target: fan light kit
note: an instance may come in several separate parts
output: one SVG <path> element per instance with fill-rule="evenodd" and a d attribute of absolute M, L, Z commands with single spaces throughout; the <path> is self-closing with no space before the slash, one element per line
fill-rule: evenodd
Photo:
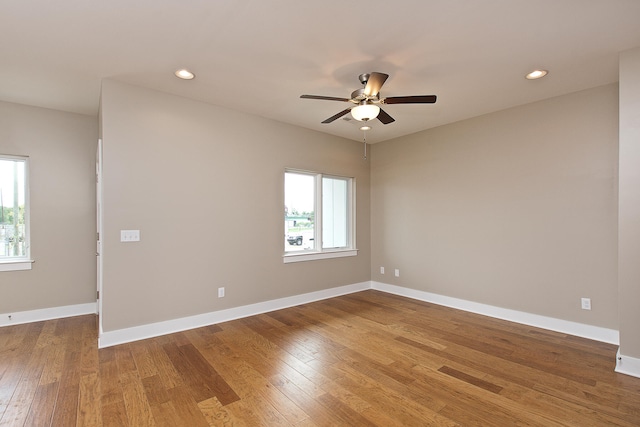
<path fill-rule="evenodd" d="M 532 80 L 539 79 L 547 75 L 549 71 L 545 70 L 535 70 L 525 75 L 525 79 Z"/>
<path fill-rule="evenodd" d="M 175 74 L 178 78 L 186 80 L 190 80 L 195 78 L 195 74 L 186 69 L 180 69 L 175 72 Z"/>
<path fill-rule="evenodd" d="M 301 95 L 301 98 L 308 99 L 326 100 L 344 102 L 349 102 L 355 105 L 348 108 L 323 121 L 323 124 L 331 123 L 349 113 L 357 120 L 367 122 L 376 118 L 385 125 L 396 121 L 390 115 L 380 108 L 378 104 L 431 104 L 436 102 L 436 95 L 405 96 L 380 98 L 379 93 L 380 89 L 389 76 L 386 74 L 377 72 L 373 72 L 369 74 L 362 74 L 358 77 L 364 87 L 351 93 L 351 98 L 344 98 L 314 95 Z"/>
<path fill-rule="evenodd" d="M 380 107 L 376 105 L 369 103 L 365 100 L 360 105 L 356 106 L 351 109 L 351 114 L 353 118 L 359 121 L 366 121 L 374 119 L 377 117 L 380 111 Z"/>

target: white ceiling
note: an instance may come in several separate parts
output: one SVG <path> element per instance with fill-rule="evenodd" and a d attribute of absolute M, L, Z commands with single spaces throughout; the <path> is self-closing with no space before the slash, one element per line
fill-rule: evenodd
<path fill-rule="evenodd" d="M 619 52 L 640 46 L 640 0 L 405 0 L 391 1 L 217 0 L 21 0 L 0 2 L 0 100 L 93 115 L 97 114 L 101 79 L 108 78 L 175 94 L 355 140 L 363 140 L 357 122 L 340 119 L 329 125 L 320 122 L 349 106 L 339 102 L 299 99 L 301 94 L 347 97 L 360 86 L 358 74 L 374 71 L 390 74 L 380 96 L 439 95 L 434 105 L 388 105 L 383 108 L 397 120 L 386 126 L 375 120 L 366 142 L 377 142 L 513 106 L 617 81 Z M 522 76 L 540 66 L 551 71 L 543 80 L 528 81 Z M 179 81 L 172 72 L 186 66 L 198 76 L 192 81 Z"/>

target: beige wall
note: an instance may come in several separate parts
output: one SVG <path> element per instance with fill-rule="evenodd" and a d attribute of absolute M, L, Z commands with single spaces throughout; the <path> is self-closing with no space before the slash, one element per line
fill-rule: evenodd
<path fill-rule="evenodd" d="M 372 280 L 511 309 L 614 329 L 618 328 L 617 302 L 617 170 L 618 108 L 617 85 L 608 85 L 475 118 L 374 145 L 372 152 L 371 178 Z M 591 297 L 593 310 L 585 311 L 580 308 L 580 297 Z M 400 278 L 392 277 L 394 268 L 400 268 Z M 386 267 L 387 275 L 379 274 L 379 266 Z"/>
<path fill-rule="evenodd" d="M 7 313 L 95 302 L 96 282 L 95 253 L 95 153 L 97 137 L 97 119 L 93 117 L 9 103 L 0 102 L 0 153 L 5 154 L 30 156 L 31 254 L 35 262 L 31 271 L 0 272 L 0 313 Z"/>
<path fill-rule="evenodd" d="M 103 174 L 104 196 L 104 250 L 103 325 L 105 332 L 340 286 L 370 280 L 369 163 L 363 160 L 361 144 L 179 97 L 106 80 L 103 84 L 101 108 L 104 162 Z M 297 168 L 355 177 L 357 184 L 357 240 L 360 253 L 355 257 L 288 264 L 282 262 L 283 243 L 284 167 Z M 141 229 L 141 241 L 137 243 L 120 243 L 120 229 Z M 217 299 L 217 287 L 226 287 L 226 298 Z"/>
<path fill-rule="evenodd" d="M 620 106 L 619 203 L 619 294 L 620 316 L 620 351 L 623 355 L 640 359 L 640 334 L 637 329 L 640 324 L 640 311 L 637 306 L 640 301 L 640 109 L 640 48 L 622 53 L 620 63 Z"/>
<path fill-rule="evenodd" d="M 509 308 L 618 330 L 617 245 L 617 163 L 618 101 L 616 85 L 609 85 L 475 118 L 373 146 L 369 162 L 363 161 L 361 144 L 189 100 L 107 80 L 103 87 L 101 120 L 104 124 L 105 252 L 103 327 L 108 331 L 218 310 L 343 285 L 374 280 Z M 36 262 L 32 271 L 0 273 L 0 313 L 93 302 L 95 285 L 94 230 L 94 161 L 98 122 L 96 118 L 0 102 L 0 152 L 31 156 L 32 247 Z M 358 257 L 283 265 L 281 256 L 283 188 L 283 173 L 285 166 L 355 176 L 358 184 Z M 638 357 L 633 329 L 637 286 L 620 283 L 622 349 Z M 120 229 L 141 229 L 142 242 L 125 244 L 118 242 Z M 579 310 L 579 297 L 592 297 L 593 311 Z M 217 287 L 226 286 L 227 297 L 216 299 Z M 369 217 L 369 166 L 371 170 L 371 212 Z M 393 268 L 401 269 L 401 277 L 393 278 Z M 387 274 L 379 275 L 379 266 L 387 267 Z M 630 181 L 628 194 L 636 194 Z"/>

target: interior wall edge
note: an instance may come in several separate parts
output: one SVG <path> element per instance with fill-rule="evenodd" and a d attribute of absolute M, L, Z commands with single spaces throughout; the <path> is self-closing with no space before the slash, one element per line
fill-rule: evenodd
<path fill-rule="evenodd" d="M 640 359 L 625 355 L 621 354 L 620 350 L 619 348 L 616 357 L 616 365 L 615 372 L 621 373 L 627 375 L 635 377 L 640 378 Z"/>

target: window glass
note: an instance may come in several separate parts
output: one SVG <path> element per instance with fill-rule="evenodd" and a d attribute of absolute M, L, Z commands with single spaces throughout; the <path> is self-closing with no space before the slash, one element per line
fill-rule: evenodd
<path fill-rule="evenodd" d="M 4 156 L 0 156 L 0 262 L 24 259 L 29 258 L 28 221 L 28 212 L 26 187 L 27 171 L 26 159 Z"/>
<path fill-rule="evenodd" d="M 348 246 L 348 180 L 343 178 L 333 178 L 323 177 L 322 182 L 322 207 L 323 205 L 322 244 L 322 248 L 344 248 Z"/>
<path fill-rule="evenodd" d="M 315 175 L 309 174 L 287 172 L 285 175 L 285 240 L 284 244 L 285 252 L 294 252 L 315 249 Z"/>

